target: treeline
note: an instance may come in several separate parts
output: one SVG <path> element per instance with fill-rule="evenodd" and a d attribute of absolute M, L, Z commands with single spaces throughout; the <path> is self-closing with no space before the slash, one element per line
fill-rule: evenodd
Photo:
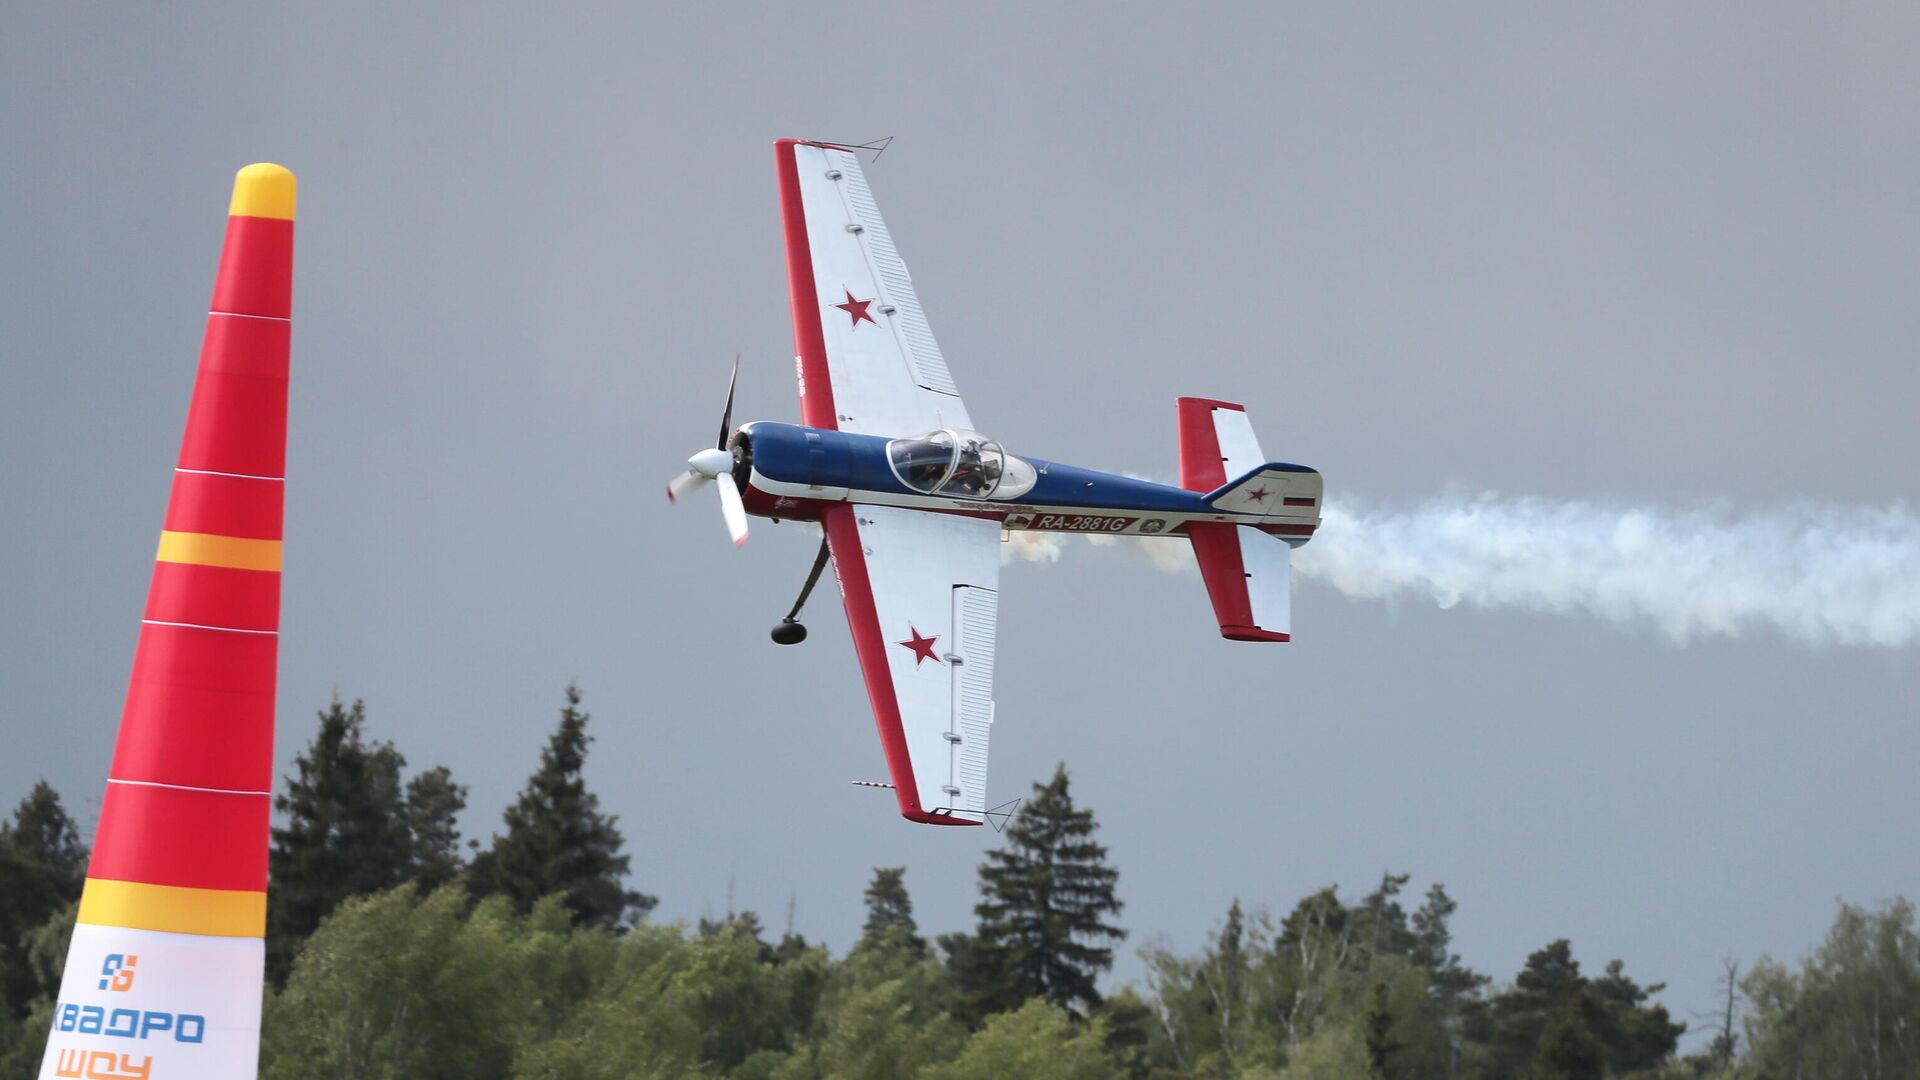
<path fill-rule="evenodd" d="M 1033 793 L 981 867 L 975 927 L 929 940 L 916 924 L 904 867 L 876 868 L 864 894 L 867 915 L 860 939 L 841 955 L 790 932 L 774 940 L 751 911 L 686 926 L 647 923 L 654 898 L 630 889 L 621 833 L 580 777 L 590 741 L 574 687 L 535 771 L 488 843 L 462 842 L 456 823 L 467 793 L 442 766 L 411 775 L 392 744 L 369 739 L 364 706 L 333 701 L 275 801 L 262 1077 L 875 1078 L 1420 1078 L 1567 1080 L 1920 1076 L 1920 938 L 1906 900 L 1873 911 L 1844 905 L 1825 943 L 1796 966 L 1762 959 L 1743 977 L 1729 964 L 1708 1047 L 1687 1058 L 1676 1053 L 1684 1027 L 1616 960 L 1587 974 L 1564 939 L 1545 944 L 1508 983 L 1468 969 L 1450 946 L 1455 901 L 1436 883 L 1414 902 L 1406 875 L 1389 874 L 1355 900 L 1328 886 L 1278 915 L 1231 900 L 1205 947 L 1190 956 L 1148 945 L 1145 982 L 1103 994 L 1098 985 L 1124 938 L 1118 874 L 1062 767 Z M 0 828 L 0 1079 L 37 1075 L 87 855 L 56 793 L 42 782 Z"/>

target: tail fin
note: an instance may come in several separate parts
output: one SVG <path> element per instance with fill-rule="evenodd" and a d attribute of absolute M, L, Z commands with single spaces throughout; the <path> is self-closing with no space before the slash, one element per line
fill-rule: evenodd
<path fill-rule="evenodd" d="M 1208 493 L 1206 501 L 1220 511 L 1256 516 L 1260 519 L 1250 524 L 1284 535 L 1307 537 L 1318 526 L 1322 484 L 1321 474 L 1311 468 L 1284 462 L 1269 462 Z M 1306 526 L 1305 530 L 1269 528 L 1283 524 Z"/>
<path fill-rule="evenodd" d="M 1319 473 L 1306 467 L 1266 461 L 1242 405 L 1208 399 L 1182 398 L 1177 401 L 1183 488 L 1208 494 L 1207 501 L 1225 513 L 1256 516 L 1243 525 L 1232 522 L 1192 522 L 1188 533 L 1223 636 L 1233 640 L 1290 641 L 1291 546 L 1305 541 L 1318 525 L 1321 484 Z"/>

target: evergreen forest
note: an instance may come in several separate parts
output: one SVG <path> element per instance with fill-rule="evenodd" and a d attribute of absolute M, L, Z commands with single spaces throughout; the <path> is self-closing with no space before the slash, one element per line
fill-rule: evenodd
<path fill-rule="evenodd" d="M 619 829 L 582 778 L 591 739 L 579 689 L 568 686 L 551 739 L 490 840 L 463 844 L 458 825 L 467 791 L 441 766 L 412 774 L 392 744 L 372 737 L 364 704 L 332 701 L 274 800 L 261 1075 L 270 1078 L 830 1078 L 956 1080 L 1143 1078 L 1450 1080 L 1920 1078 L 1920 937 L 1907 899 L 1866 907 L 1841 902 L 1828 936 L 1794 961 L 1727 959 L 1719 1009 L 1681 1020 L 1659 1002 L 1660 971 L 1577 955 L 1570 938 L 1541 943 L 1518 972 L 1476 972 L 1453 949 L 1447 888 L 1394 872 L 1347 890 L 1333 884 L 1286 904 L 1223 896 L 1206 946 L 1191 955 L 1136 941 L 1159 932 L 1125 925 L 1125 876 L 1101 844 L 1095 809 L 1076 802 L 1065 765 L 1039 782 L 980 867 L 973 927 L 930 937 L 916 924 L 907 867 L 879 867 L 845 894 L 867 911 L 860 938 L 839 952 L 790 932 L 774 936 L 752 911 L 668 926 L 649 919 L 656 897 L 638 889 Z M 0 1080 L 36 1076 L 89 854 L 57 792 L 39 783 L 0 826 Z M 1133 947 L 1145 965 L 1141 981 L 1111 985 L 1115 951 Z"/>

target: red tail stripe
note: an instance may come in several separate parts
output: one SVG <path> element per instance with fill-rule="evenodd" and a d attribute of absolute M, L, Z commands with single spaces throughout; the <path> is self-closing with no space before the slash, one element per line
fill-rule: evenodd
<path fill-rule="evenodd" d="M 1245 411 L 1241 405 L 1209 399 L 1185 397 L 1176 400 L 1180 452 L 1181 486 L 1190 491 L 1209 492 L 1225 484 L 1227 480 L 1212 413 L 1217 408 Z"/>

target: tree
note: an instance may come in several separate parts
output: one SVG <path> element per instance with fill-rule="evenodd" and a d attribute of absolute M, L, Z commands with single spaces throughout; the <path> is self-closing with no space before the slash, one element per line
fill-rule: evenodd
<path fill-rule="evenodd" d="M 1567 939 L 1557 940 L 1530 955 L 1512 988 L 1492 999 L 1485 1018 L 1469 1033 L 1480 1045 L 1474 1049 L 1483 1076 L 1512 1077 L 1530 1068 L 1544 1076 L 1581 1076 L 1588 1042 L 1597 1048 L 1599 1069 L 1619 1075 L 1660 1066 L 1672 1056 L 1685 1025 L 1672 1021 L 1664 1007 L 1647 1003 L 1664 985 L 1640 986 L 1624 974 L 1622 961 L 1612 961 L 1601 978 L 1590 980 L 1582 976 Z"/>
<path fill-rule="evenodd" d="M 1412 946 L 1410 959 L 1428 972 L 1429 989 L 1447 1033 L 1447 1077 L 1453 1077 L 1457 1071 L 1463 1013 L 1474 1004 L 1473 995 L 1490 980 L 1461 965 L 1459 956 L 1451 951 L 1450 919 L 1459 906 L 1447 893 L 1443 884 L 1436 882 L 1429 889 L 1422 905 L 1411 918 Z"/>
<path fill-rule="evenodd" d="M 918 930 L 912 914 L 912 903 L 903 881 L 905 867 L 882 868 L 876 866 L 873 879 L 864 893 L 867 909 L 867 918 L 863 928 L 863 937 L 878 938 L 897 928 L 911 935 Z"/>
<path fill-rule="evenodd" d="M 1370 969 L 1375 959 L 1383 955 L 1410 956 L 1417 946 L 1417 937 L 1409 927 L 1407 916 L 1396 898 L 1412 875 L 1383 872 L 1379 886 L 1352 911 L 1356 926 L 1355 940 L 1364 946 L 1366 951 L 1363 969 Z"/>
<path fill-rule="evenodd" d="M 319 715 L 320 726 L 273 805 L 286 821 L 271 831 L 267 966 L 275 985 L 283 982 L 301 942 L 346 898 L 379 892 L 411 880 L 430 890 L 453 879 L 462 868 L 458 853 L 457 815 L 464 806 L 466 788 L 454 782 L 444 765 L 425 771 L 401 787 L 405 759 L 390 742 L 368 740 L 364 701 L 345 706 L 337 695 Z"/>
<path fill-rule="evenodd" d="M 5 953 L 25 963 L 38 993 L 25 1004 L 24 1017 L 17 1022 L 6 1010 L 0 1008 L 0 1077 L 38 1077 L 42 1054 L 47 1045 L 63 970 L 74 929 L 78 906 L 77 899 L 55 910 L 36 928 L 30 930 Z"/>
<path fill-rule="evenodd" d="M 1274 976 L 1279 988 L 1280 1011 L 1289 1048 L 1295 1050 L 1313 1029 L 1323 1011 L 1348 989 L 1349 979 L 1344 978 L 1353 961 L 1355 921 L 1350 910 L 1337 897 L 1337 886 L 1330 886 L 1301 900 L 1283 921 L 1275 946 Z"/>
<path fill-rule="evenodd" d="M 927 955 L 927 943 L 917 932 L 917 926 L 912 913 L 912 903 L 903 881 L 905 867 L 882 868 L 876 866 L 873 879 L 865 891 L 867 917 L 856 949 L 902 951 L 912 960 Z"/>
<path fill-rule="evenodd" d="M 619 852 L 624 842 L 613 817 L 599 812 L 597 796 L 588 791 L 581 773 L 591 738 L 585 733 L 589 715 L 578 708 L 583 697 L 577 686 L 569 685 L 558 725 L 540 759 L 540 766 L 504 817 L 507 833 L 495 836 L 491 848 L 475 858 L 472 874 L 477 892 L 506 896 L 517 911 L 526 912 L 542 897 L 560 892 L 577 924 L 613 928 L 625 926 L 654 906 L 656 898 L 625 888 L 631 858 Z"/>
<path fill-rule="evenodd" d="M 1367 1012 L 1363 1018 L 1369 1080 L 1390 1080 L 1389 1066 L 1400 1045 L 1392 1036 L 1394 1021 L 1387 983 L 1377 981 L 1372 984 Z"/>
<path fill-rule="evenodd" d="M 954 1060 L 933 1066 L 920 1074 L 927 1080 L 1003 1080 L 1012 1076 L 1030 1080 L 1102 1080 L 1113 1075 L 1113 1065 L 1106 1052 L 1104 1024 L 1097 1020 L 1088 1026 L 1075 1025 L 1067 1012 L 1043 1000 L 1028 1000 L 1020 1009 L 991 1017 L 983 1029 L 975 1033 Z"/>
<path fill-rule="evenodd" d="M 285 777 L 286 791 L 274 798 L 274 810 L 286 816 L 285 824 L 271 830 L 267 968 L 275 983 L 283 982 L 300 945 L 319 925 L 322 919 L 346 898 L 383 891 L 405 881 L 414 861 L 409 815 L 400 780 L 404 759 L 390 743 L 366 741 L 364 702 L 357 700 L 348 708 L 337 695 L 319 716 L 320 728 L 306 751 L 295 759 L 295 774 Z"/>
<path fill-rule="evenodd" d="M 814 1063 L 819 1075 L 843 1080 L 883 1080 L 920 1075 L 921 1070 L 938 1061 L 950 1059 L 964 1042 L 965 1032 L 957 1022 L 933 1008 L 901 978 L 852 993 L 831 1012 Z"/>
<path fill-rule="evenodd" d="M 1916 933 L 1914 903 L 1898 898 L 1875 911 L 1843 902 L 1824 942 L 1794 970 L 1766 957 L 1755 964 L 1740 985 L 1752 1004 L 1745 1022 L 1749 1060 L 1763 1077 L 1818 1076 L 1880 1078 L 1920 1076 L 1920 933 Z"/>
<path fill-rule="evenodd" d="M 81 845 L 75 825 L 62 806 L 58 794 L 43 779 L 23 799 L 8 822 L 0 823 L 0 1004 L 11 1017 L 24 1016 L 36 996 L 57 991 L 57 975 L 52 986 L 43 986 L 31 963 L 26 942 L 29 933 L 79 899 L 85 877 L 87 850 Z"/>
<path fill-rule="evenodd" d="M 1260 941 L 1250 930 L 1239 899 L 1233 899 L 1221 928 L 1210 936 L 1209 946 L 1198 958 L 1181 958 L 1162 946 L 1150 945 L 1142 950 L 1153 995 L 1152 1012 L 1166 1065 L 1204 1075 L 1235 1072 L 1244 1061 L 1259 1012 L 1253 966 L 1261 958 Z"/>
<path fill-rule="evenodd" d="M 616 942 L 608 935 L 574 931 L 558 901 L 542 905 L 524 919 L 515 916 L 504 899 L 473 904 L 457 884 L 423 896 L 411 885 L 341 903 L 306 943 L 283 990 L 269 995 L 263 1016 L 261 1076 L 270 1080 L 301 1080 L 308 1077 L 390 1077 L 503 1078 L 512 1075 L 516 1049 L 546 1037 L 606 981 L 616 962 Z"/>
<path fill-rule="evenodd" d="M 979 931 L 964 953 L 962 983 L 975 993 L 974 1010 L 980 1014 L 1014 1008 L 1027 998 L 1040 997 L 1066 1009 L 1087 1009 L 1099 1003 L 1094 979 L 1112 965 L 1112 950 L 1106 943 L 1124 939 L 1125 932 L 1106 920 L 1123 907 L 1115 894 L 1119 871 L 1106 864 L 1106 849 L 1091 838 L 1097 827 L 1091 811 L 1075 807 L 1063 763 L 1046 785 L 1034 784 L 1034 795 L 1006 831 L 1006 845 L 990 852 L 979 870 L 981 902 L 975 906 Z"/>
<path fill-rule="evenodd" d="M 761 945 L 737 924 L 722 924 L 713 935 L 685 937 L 677 927 L 637 926 L 618 938 L 593 927 L 575 927 L 573 934 L 615 941 L 617 959 L 612 975 L 570 1014 L 550 1039 L 528 1045 L 513 1063 L 515 1077 L 626 1080 L 637 1077 L 710 1077 L 722 1074 L 763 1076 L 788 1059 L 814 1020 L 814 1001 L 827 958 L 817 950 L 791 963 L 769 964 L 761 960 Z"/>
<path fill-rule="evenodd" d="M 1144 1080 L 1153 1075 L 1152 1047 L 1155 1016 L 1152 1007 L 1129 985 L 1106 997 L 1094 1012 L 1094 1020 L 1104 1026 L 1106 1032 L 1105 1049 L 1113 1064 L 1110 1076 L 1132 1080 Z"/>
<path fill-rule="evenodd" d="M 1656 1066 L 1670 1059 L 1686 1026 L 1684 1022 L 1673 1022 L 1664 1006 L 1648 1002 L 1666 987 L 1660 982 L 1642 987 L 1624 974 L 1624 962 L 1617 958 L 1608 962 L 1604 975 L 1587 984 L 1590 1022 L 1603 1048 L 1608 1069 L 1621 1074 Z"/>
<path fill-rule="evenodd" d="M 1605 1072 L 1605 1059 L 1599 1041 L 1587 1026 L 1575 1001 L 1569 1000 L 1553 1012 L 1544 1025 L 1533 1059 L 1525 1075 L 1528 1080 L 1601 1080 Z"/>
<path fill-rule="evenodd" d="M 1724 1007 L 1717 1017 L 1717 1028 L 1705 1058 L 1724 1070 L 1732 1067 L 1739 1043 L 1739 1036 L 1735 1029 L 1735 1017 L 1742 999 L 1739 978 L 1739 962 L 1730 956 L 1723 959 L 1723 974 L 1714 985 L 1724 992 Z"/>
<path fill-rule="evenodd" d="M 452 880 L 465 868 L 459 846 L 458 814 L 465 808 L 467 788 L 454 782 L 446 766 L 438 766 L 420 773 L 407 783 L 406 808 L 410 840 L 409 876 L 424 890 L 430 891 Z"/>

